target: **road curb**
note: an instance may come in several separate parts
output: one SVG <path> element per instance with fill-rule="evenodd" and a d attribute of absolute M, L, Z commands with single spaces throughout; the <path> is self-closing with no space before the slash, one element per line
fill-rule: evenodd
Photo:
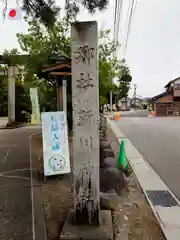
<path fill-rule="evenodd" d="M 118 128 L 115 122 L 107 118 L 107 122 L 109 126 L 112 130 L 116 136 L 120 144 L 122 139 L 125 139 L 126 152 L 129 163 L 136 176 L 142 190 L 159 224 L 164 235 L 167 240 L 179 240 L 180 232 L 180 202 L 167 186 L 140 153 Z"/>

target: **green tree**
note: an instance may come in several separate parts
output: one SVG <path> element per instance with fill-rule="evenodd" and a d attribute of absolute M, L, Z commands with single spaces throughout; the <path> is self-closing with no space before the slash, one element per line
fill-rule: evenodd
<path fill-rule="evenodd" d="M 22 79 L 16 79 L 15 88 L 15 114 L 16 122 L 24 121 L 28 120 L 25 118 L 27 117 L 27 113 L 31 113 L 31 105 L 30 98 L 29 94 L 27 94 L 24 84 L 22 83 Z M 25 112 L 26 114 L 24 114 Z"/>
<path fill-rule="evenodd" d="M 17 34 L 18 39 L 21 49 L 29 54 L 29 56 L 27 60 L 26 69 L 28 79 L 28 83 L 32 79 L 32 75 L 41 72 L 44 66 L 50 64 L 50 60 L 53 56 L 57 55 L 64 54 L 70 57 L 71 53 L 71 42 L 68 34 L 70 30 L 70 25 L 66 18 L 61 21 L 55 22 L 53 27 L 50 29 L 42 25 L 38 25 L 36 21 L 33 20 L 29 21 L 25 18 L 29 25 L 29 29 L 27 34 Z M 99 86 L 100 100 L 100 104 L 103 104 L 108 101 L 108 94 L 110 91 L 117 92 L 117 86 L 113 82 L 113 78 L 117 78 L 120 74 L 121 70 L 121 66 L 117 59 L 113 59 L 113 54 L 116 50 L 119 45 L 110 39 L 110 30 L 105 30 L 99 32 Z M 47 87 L 49 89 L 53 87 L 53 85 Z M 52 80 L 47 84 L 52 84 Z"/>
<path fill-rule="evenodd" d="M 18 39 L 21 49 L 29 54 L 26 66 L 26 72 L 28 72 L 29 78 L 29 82 L 32 75 L 41 72 L 44 66 L 49 64 L 51 58 L 55 55 L 64 54 L 70 57 L 71 53 L 71 42 L 68 34 L 70 30 L 70 26 L 69 22 L 65 19 L 61 21 L 57 21 L 54 25 L 52 29 L 45 28 L 43 25 L 37 25 L 36 20 L 29 21 L 26 19 L 29 25 L 29 29 L 27 34 L 17 34 Z M 99 33 L 99 77 L 100 99 L 100 103 L 102 104 L 107 101 L 106 95 L 109 91 L 114 89 L 113 78 L 118 76 L 118 60 L 113 61 L 112 54 L 116 49 L 117 46 L 115 44 L 109 37 L 110 30 L 106 30 Z"/>
<path fill-rule="evenodd" d="M 108 0 L 66 0 L 66 3 L 65 8 L 67 12 L 67 17 L 70 18 L 76 18 L 77 15 L 80 11 L 80 5 L 82 5 L 91 13 L 95 13 L 97 9 L 98 10 L 102 11 L 103 10 L 108 6 Z"/>
<path fill-rule="evenodd" d="M 119 85 L 118 90 L 118 97 L 119 99 L 124 98 L 127 100 L 128 94 L 130 89 L 130 85 L 132 80 L 132 77 L 130 73 L 130 70 L 124 61 L 119 67 L 120 73 L 119 77 L 118 78 Z"/>
<path fill-rule="evenodd" d="M 5 56 L 18 55 L 19 53 L 19 51 L 15 48 L 14 48 L 9 51 L 6 49 L 4 50 L 3 55 Z"/>
<path fill-rule="evenodd" d="M 27 53 L 28 53 L 28 57 L 25 66 L 25 85 L 27 90 L 31 87 L 38 87 L 39 89 L 40 101 L 41 107 L 50 110 L 56 110 L 56 82 L 53 78 L 49 79 L 38 79 L 37 74 L 41 73 L 44 67 L 52 63 L 52 58 L 56 56 L 61 55 L 70 56 L 71 52 L 71 44 L 70 39 L 68 35 L 70 24 L 69 26 L 69 22 L 64 19 L 60 21 L 55 22 L 52 28 L 44 27 L 41 23 L 39 26 L 35 20 L 29 20 L 25 18 L 29 26 L 28 33 L 24 34 L 21 33 L 17 34 L 18 41 L 22 50 Z"/>
<path fill-rule="evenodd" d="M 116 44 L 111 40 L 109 36 L 110 32 L 109 28 L 108 30 L 101 31 L 99 35 L 99 43 L 100 41 L 99 48 L 99 87 L 100 101 L 100 105 L 104 104 L 108 102 L 109 94 L 110 90 L 111 91 L 115 92 L 117 90 L 117 86 L 113 83 L 113 79 L 119 75 L 119 64 L 117 60 L 113 58 L 113 56 L 118 46 L 118 44 Z"/>
<path fill-rule="evenodd" d="M 15 86 L 15 103 L 16 103 L 15 107 L 16 117 L 16 121 L 20 121 L 25 120 L 23 116 L 22 117 L 22 112 L 30 112 L 30 101 L 29 94 L 26 94 L 25 88 L 22 82 L 22 79 L 16 79 Z M 7 76 L 2 76 L 0 80 L 0 116 L 7 116 L 8 114 L 8 81 Z M 5 67 L 0 67 L 0 69 L 6 69 L 7 72 L 7 68 Z M 9 53 L 6 49 L 6 53 L 8 54 Z"/>
<path fill-rule="evenodd" d="M 16 121 L 18 121 L 25 120 L 23 116 L 22 117 L 22 112 L 30 112 L 31 110 L 30 103 L 30 99 L 29 94 L 27 94 L 24 83 L 23 84 L 22 78 L 17 77 L 15 83 L 15 103 L 16 103 L 15 107 L 16 117 Z M 8 80 L 6 75 L 2 80 L 1 82 L 0 91 L 1 96 L 0 97 L 0 101 L 1 107 L 0 112 L 5 116 L 7 116 L 8 112 Z M 18 49 L 14 48 L 10 50 L 5 50 L 3 54 L 5 60 L 6 59 L 7 59 L 7 63 L 10 62 L 15 64 L 16 62 L 16 58 L 13 57 L 15 57 L 19 55 Z M 5 68 L 7 73 L 7 66 L 4 66 L 4 70 Z M 2 91 L 2 95 L 1 93 Z"/>
<path fill-rule="evenodd" d="M 5 49 L 3 53 L 3 59 L 8 65 L 9 63 L 12 64 L 17 65 L 17 57 L 20 53 L 19 52 L 16 48 L 14 48 L 10 50 Z"/>
<path fill-rule="evenodd" d="M 26 71 L 33 74 L 41 72 L 44 66 L 50 64 L 52 57 L 57 55 L 62 54 L 70 56 L 70 52 L 71 48 L 70 38 L 67 36 L 69 31 L 69 23 L 64 19 L 61 21 L 56 21 L 51 29 L 46 28 L 42 25 L 38 25 L 35 20 L 28 20 L 26 17 L 25 20 L 29 26 L 28 33 L 26 34 L 21 33 L 17 34 L 18 41 L 22 50 L 29 54 L 26 65 Z"/>
<path fill-rule="evenodd" d="M 24 83 L 24 88 L 27 96 L 29 96 L 30 92 L 30 88 L 37 87 L 38 89 L 39 100 L 41 111 L 45 110 L 47 111 L 52 110 L 50 111 L 55 111 L 56 109 L 56 91 L 55 84 L 49 81 L 45 81 L 45 79 L 39 79 L 36 74 L 28 74 L 28 72 L 25 76 Z"/>

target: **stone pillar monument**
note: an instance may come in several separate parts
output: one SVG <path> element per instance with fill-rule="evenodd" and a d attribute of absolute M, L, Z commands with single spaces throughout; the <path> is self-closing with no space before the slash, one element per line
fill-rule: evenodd
<path fill-rule="evenodd" d="M 111 240 L 113 235 L 112 232 L 112 219 L 110 211 L 100 211 L 100 200 L 99 177 L 99 112 L 99 69 L 98 65 L 99 61 L 98 56 L 98 33 L 97 22 L 94 21 L 90 22 L 76 22 L 72 24 L 72 31 L 71 35 L 72 45 L 72 65 L 72 96 L 73 118 L 73 179 L 74 201 L 74 209 L 69 214 L 63 228 L 60 239 L 63 240 L 67 239 L 71 240 L 74 239 L 78 240 L 95 239 Z"/>
<path fill-rule="evenodd" d="M 74 195 L 75 223 L 85 223 L 97 225 L 99 224 L 99 87 L 97 41 L 97 22 L 77 22 L 72 25 L 72 93 L 73 115 L 73 123 L 74 121 L 73 130 L 73 147 Z"/>

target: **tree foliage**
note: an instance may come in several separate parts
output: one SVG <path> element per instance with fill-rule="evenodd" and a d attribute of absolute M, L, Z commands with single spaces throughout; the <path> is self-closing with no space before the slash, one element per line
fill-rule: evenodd
<path fill-rule="evenodd" d="M 26 116 L 22 112 L 31 113 L 31 108 L 30 97 L 29 92 L 27 93 L 25 86 L 22 82 L 22 81 L 21 77 L 20 79 L 16 79 L 15 86 L 15 118 L 17 122 L 21 121 L 25 121 L 27 119 L 23 118 Z"/>
<path fill-rule="evenodd" d="M 80 11 L 80 5 L 82 5 L 91 13 L 95 13 L 97 9 L 98 10 L 102 11 L 103 10 L 108 6 L 108 0 L 66 0 L 65 8 L 67 12 L 67 15 L 68 19 L 75 18 Z"/>
<path fill-rule="evenodd" d="M 111 91 L 115 91 L 117 87 L 116 86 L 113 82 L 113 79 L 118 76 L 119 73 L 118 68 L 118 63 L 117 59 L 113 59 L 113 54 L 116 50 L 117 46 L 109 37 L 110 30 L 104 30 L 106 31 L 101 31 L 99 35 L 99 43 L 100 41 L 99 48 L 99 85 L 100 103 L 101 105 L 107 102 L 108 101 L 107 96 L 107 94 Z"/>
<path fill-rule="evenodd" d="M 99 78 L 100 90 L 100 102 L 101 104 L 106 103 L 109 101 L 110 91 L 114 92 L 113 93 L 114 99 L 116 94 L 118 99 L 125 98 L 127 98 L 130 87 L 130 86 L 132 79 L 131 75 L 130 70 L 127 65 L 125 59 L 122 61 L 118 61 L 117 58 L 113 58 L 114 54 L 119 46 L 119 43 L 114 43 L 109 37 L 110 30 L 105 30 L 107 31 L 101 31 L 100 33 L 100 37 L 99 37 L 102 42 L 99 46 L 99 60 L 100 58 L 99 66 L 100 70 L 99 74 L 100 74 Z M 114 84 L 113 79 L 117 79 L 117 84 Z"/>
<path fill-rule="evenodd" d="M 43 79 L 39 79 L 36 74 L 32 74 L 27 72 L 25 76 L 24 83 L 24 87 L 27 95 L 29 95 L 29 89 L 32 88 L 36 87 L 38 88 L 38 92 L 41 111 L 45 110 L 47 111 L 52 110 L 50 111 L 55 111 L 56 109 L 56 89 L 52 83 Z"/>
<path fill-rule="evenodd" d="M 42 0 L 23 0 L 23 10 L 25 10 L 28 15 L 33 17 L 33 19 L 40 20 L 44 25 L 49 27 L 50 29 L 53 26 L 57 16 L 60 10 L 60 7 L 56 6 L 55 1 L 53 0 L 46 0 L 48 1 Z"/>
<path fill-rule="evenodd" d="M 25 66 L 26 77 L 25 78 L 25 85 L 27 89 L 34 86 L 39 88 L 40 100 L 42 108 L 54 110 L 56 109 L 56 92 L 55 83 L 56 83 L 54 79 L 38 79 L 37 74 L 41 73 L 44 67 L 52 63 L 52 57 L 60 55 L 70 56 L 71 52 L 71 45 L 70 38 L 68 35 L 70 26 L 68 20 L 64 19 L 60 21 L 56 21 L 51 29 L 40 24 L 39 26 L 35 20 L 29 20 L 25 18 L 29 26 L 28 33 L 26 34 L 21 33 L 17 34 L 18 41 L 22 50 L 28 54 L 28 57 Z"/>
<path fill-rule="evenodd" d="M 39 79 L 37 76 L 45 66 L 50 64 L 53 57 L 59 55 L 71 56 L 71 40 L 69 36 L 70 27 L 70 23 L 65 19 L 55 22 L 52 28 L 48 28 L 42 24 L 38 24 L 36 20 L 29 20 L 25 18 L 29 26 L 28 32 L 27 34 L 19 33 L 17 35 L 18 41 L 22 50 L 28 54 L 26 60 L 24 68 L 25 76 L 23 85 L 22 85 L 26 95 L 29 97 L 29 87 L 38 87 L 39 91 L 40 101 L 41 106 L 49 110 L 56 110 L 56 95 L 55 80 L 49 79 Z M 118 46 L 109 38 L 110 30 L 105 30 L 99 32 L 99 47 L 98 45 L 99 53 L 99 82 L 100 104 L 108 103 L 109 99 L 109 91 L 118 92 L 121 97 L 127 96 L 129 90 L 131 79 L 130 72 L 128 66 L 124 64 L 122 65 L 118 60 L 113 58 L 113 56 Z M 5 51 L 4 54 L 7 58 L 18 56 L 18 52 L 15 48 L 10 51 Z M 119 80 L 119 84 L 115 84 L 113 81 L 114 77 Z"/>
<path fill-rule="evenodd" d="M 57 21 L 51 29 L 46 28 L 42 25 L 37 25 L 36 21 L 32 20 L 32 21 L 25 20 L 29 23 L 29 29 L 27 34 L 23 34 L 19 33 L 17 36 L 21 49 L 29 54 L 29 57 L 26 66 L 26 71 L 29 75 L 36 74 L 42 71 L 43 67 L 49 64 L 51 58 L 55 55 L 65 54 L 70 57 L 71 53 L 71 43 L 69 35 L 70 25 L 66 18 L 61 21 Z M 110 90 L 114 90 L 117 86 L 113 82 L 113 77 L 118 77 L 119 73 L 119 63 L 116 58 L 114 61 L 112 53 L 116 51 L 117 45 L 109 38 L 110 30 L 106 30 L 99 33 L 99 78 L 100 100 L 101 104 L 107 101 L 106 95 Z"/>
<path fill-rule="evenodd" d="M 56 21 L 51 29 L 46 28 L 42 25 L 37 24 L 36 20 L 28 20 L 26 17 L 25 20 L 29 26 L 28 33 L 26 34 L 21 33 L 17 34 L 18 41 L 22 50 L 29 54 L 28 60 L 26 66 L 26 70 L 34 74 L 40 72 L 44 66 L 49 64 L 52 57 L 61 54 L 65 55 L 70 56 L 70 47 L 71 45 L 69 36 L 68 38 L 69 28 L 69 23 L 64 19 L 61 21 Z"/>
<path fill-rule="evenodd" d="M 128 97 L 128 93 L 130 89 L 130 85 L 132 80 L 132 77 L 130 73 L 130 69 L 128 67 L 124 62 L 121 66 L 120 64 L 120 74 L 118 80 L 119 84 L 118 91 L 118 95 L 120 99 L 123 98 L 127 99 L 126 98 Z"/>
<path fill-rule="evenodd" d="M 22 112 L 31 112 L 30 101 L 29 94 L 27 94 L 26 90 L 21 78 L 17 78 L 15 82 L 15 100 L 16 104 L 15 107 L 16 117 L 16 121 L 20 121 L 25 119 L 22 119 Z M 8 114 L 8 78 L 6 74 L 5 76 L 1 76 L 0 83 L 0 116 L 7 116 Z M 12 51 L 5 51 L 5 52 L 8 56 L 9 54 L 14 52 L 15 54 L 16 50 L 14 49 L 10 50 Z M 0 69 L 5 70 L 6 70 L 7 73 L 7 66 L 0 66 Z"/>

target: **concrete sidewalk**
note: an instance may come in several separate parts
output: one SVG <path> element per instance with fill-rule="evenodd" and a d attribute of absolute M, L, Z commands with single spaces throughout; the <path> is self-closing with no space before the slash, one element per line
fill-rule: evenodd
<path fill-rule="evenodd" d="M 125 136 L 119 129 L 114 121 L 108 120 L 108 124 L 112 129 L 120 143 L 122 139 L 125 139 L 125 144 L 127 157 L 132 168 L 146 197 L 154 213 L 165 236 L 167 240 L 179 240 L 180 232 L 180 202 L 162 180 L 158 175 L 147 162 L 140 153 Z"/>

